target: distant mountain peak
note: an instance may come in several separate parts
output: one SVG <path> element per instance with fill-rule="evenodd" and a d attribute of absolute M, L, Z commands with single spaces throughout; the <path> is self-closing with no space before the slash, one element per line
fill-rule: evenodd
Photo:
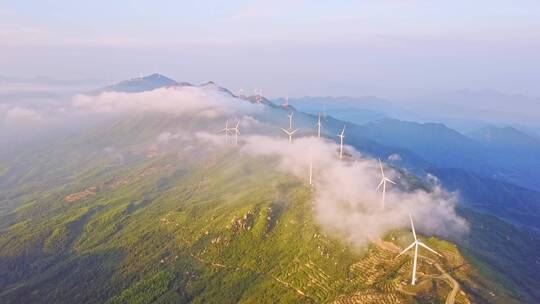
<path fill-rule="evenodd" d="M 540 140 L 511 126 L 498 126 L 490 125 L 477 130 L 468 134 L 468 136 L 478 141 L 491 144 L 495 144 L 505 146 L 534 146 L 539 149 L 540 145 Z"/>
<path fill-rule="evenodd" d="M 231 92 L 231 91 L 224 87 L 222 87 L 217 84 L 213 81 L 208 81 L 199 85 L 199 87 L 206 88 L 210 88 L 227 94 L 233 97 L 237 96 L 235 95 Z"/>
<path fill-rule="evenodd" d="M 178 85 L 176 81 L 161 74 L 157 73 L 154 73 L 149 75 L 142 77 L 133 78 L 129 80 L 122 81 L 118 83 L 108 86 L 101 90 L 107 92 L 119 92 L 132 93 L 148 91 L 164 87 Z"/>

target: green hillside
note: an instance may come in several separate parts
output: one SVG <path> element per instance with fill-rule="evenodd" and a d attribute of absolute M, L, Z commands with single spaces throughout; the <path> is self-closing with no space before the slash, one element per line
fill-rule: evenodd
<path fill-rule="evenodd" d="M 322 230 L 314 218 L 310 188 L 297 179 L 276 170 L 276 160 L 271 158 L 250 158 L 231 147 L 220 152 L 201 149 L 194 153 L 155 148 L 148 143 L 162 130 L 177 127 L 180 121 L 146 117 L 144 132 L 133 129 L 143 122 L 135 119 L 115 124 L 105 133 L 94 131 L 78 139 L 67 141 L 36 154 L 22 155 L 3 170 L 1 203 L 4 208 L 0 220 L 0 297 L 2 303 L 374 303 L 518 303 L 522 301 L 510 283 L 492 274 L 497 272 L 468 254 L 467 260 L 453 243 L 434 238 L 422 239 L 445 257 L 439 258 L 428 252 L 420 251 L 417 286 L 411 286 L 412 255 L 396 257 L 400 250 L 412 241 L 410 231 L 395 231 L 363 248 L 344 243 L 341 237 Z M 118 140 L 129 152 L 120 166 L 114 158 L 99 152 Z"/>

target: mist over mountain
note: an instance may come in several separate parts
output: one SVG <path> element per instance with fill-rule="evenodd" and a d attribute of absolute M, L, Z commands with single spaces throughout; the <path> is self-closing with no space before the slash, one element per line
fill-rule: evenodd
<path fill-rule="evenodd" d="M 525 125 L 538 125 L 538 117 L 535 113 L 540 112 L 540 99 L 517 94 L 512 95 L 508 94 L 504 94 L 493 90 L 457 90 L 448 92 L 421 96 L 406 100 L 407 106 L 421 114 L 432 116 L 435 119 L 453 118 L 466 119 L 474 119 L 491 123 L 521 123 Z M 466 105 L 467 111 L 462 111 Z"/>
<path fill-rule="evenodd" d="M 374 96 L 358 97 L 313 97 L 291 98 L 290 103 L 306 111 L 315 113 L 323 111 L 325 107 L 331 111 L 348 109 L 348 117 L 368 111 L 375 111 L 381 118 L 385 116 L 389 118 L 422 122 L 438 122 L 443 123 L 461 132 L 469 133 L 481 128 L 496 125 L 503 125 L 510 126 L 521 125 L 523 129 L 530 130 L 538 136 L 540 128 L 537 114 L 540 110 L 540 99 L 518 94 L 506 94 L 491 90 L 474 90 L 464 89 L 417 96 L 415 97 L 386 99 Z M 351 122 L 358 123 L 366 123 L 365 119 Z"/>
<path fill-rule="evenodd" d="M 467 136 L 476 140 L 489 146 L 504 148 L 505 147 L 517 149 L 530 149 L 534 153 L 538 151 L 540 147 L 540 138 L 533 135 L 530 135 L 515 128 L 510 126 L 503 127 L 493 126 L 486 126 L 475 131 L 468 133 Z"/>

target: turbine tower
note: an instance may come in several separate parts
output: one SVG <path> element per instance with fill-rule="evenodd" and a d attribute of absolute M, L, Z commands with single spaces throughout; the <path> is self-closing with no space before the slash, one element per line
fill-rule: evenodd
<path fill-rule="evenodd" d="M 310 159 L 309 172 L 309 184 L 311 187 L 312 183 L 313 169 L 313 159 L 312 155 L 310 155 Z"/>
<path fill-rule="evenodd" d="M 319 112 L 318 116 L 318 120 L 316 125 L 317 129 L 317 137 L 319 137 L 320 139 L 321 131 L 321 126 L 322 128 L 321 119 L 321 115 Z"/>
<path fill-rule="evenodd" d="M 288 114 L 287 115 L 289 119 L 289 130 L 292 130 L 292 122 L 293 114 L 292 112 Z"/>
<path fill-rule="evenodd" d="M 340 159 L 342 159 L 343 155 L 343 142 L 345 137 L 344 135 L 345 129 L 345 125 L 342 130 L 341 134 L 338 135 L 339 138 L 340 136 Z"/>
<path fill-rule="evenodd" d="M 225 132 L 225 137 L 227 145 L 228 143 L 228 135 L 231 130 L 232 129 L 228 127 L 228 119 L 226 122 L 225 128 L 220 130 L 219 132 Z"/>
<path fill-rule="evenodd" d="M 239 129 L 239 125 L 240 121 L 237 121 L 237 123 L 235 127 L 234 128 L 230 128 L 229 130 L 234 131 L 235 137 L 235 145 L 239 144 L 238 143 L 238 136 L 240 133 Z"/>
<path fill-rule="evenodd" d="M 414 226 L 413 222 L 412 217 L 409 213 L 410 223 L 411 221 L 411 227 L 414 238 L 414 242 L 401 252 L 397 257 L 401 256 L 401 255 L 409 250 L 414 247 L 414 257 L 413 266 L 412 279 L 411 284 L 415 286 L 416 278 L 416 269 L 418 254 L 418 246 L 421 246 L 435 254 L 441 257 L 443 256 L 441 255 L 423 243 L 419 241 L 416 235 Z"/>
<path fill-rule="evenodd" d="M 382 164 L 380 159 L 379 158 L 379 162 L 382 178 L 381 176 L 381 180 L 377 188 L 377 191 L 382 185 L 382 203 L 381 201 L 382 206 L 381 207 L 383 211 L 385 207 L 385 197 L 386 187 L 386 183 L 389 182 L 393 184 L 397 184 L 396 183 L 385 176 Z"/>

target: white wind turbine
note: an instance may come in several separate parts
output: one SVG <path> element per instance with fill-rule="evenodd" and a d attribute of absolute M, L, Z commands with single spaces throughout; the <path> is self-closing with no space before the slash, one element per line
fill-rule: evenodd
<path fill-rule="evenodd" d="M 292 112 L 288 114 L 287 115 L 289 119 L 289 130 L 292 130 L 292 122 L 293 114 Z"/>
<path fill-rule="evenodd" d="M 288 113 L 287 115 L 289 119 L 289 128 L 287 129 L 281 128 L 283 132 L 287 134 L 289 137 L 289 142 L 292 142 L 292 135 L 298 131 L 298 129 L 293 129 L 292 126 L 292 121 L 293 115 L 292 111 L 289 115 Z"/>
<path fill-rule="evenodd" d="M 230 128 L 229 130 L 234 131 L 235 137 L 235 145 L 239 144 L 238 143 L 238 136 L 240 133 L 239 129 L 239 125 L 240 121 L 237 121 L 237 123 L 235 127 L 234 128 Z"/>
<path fill-rule="evenodd" d="M 228 119 L 226 122 L 225 128 L 220 130 L 219 132 L 225 132 L 225 135 L 226 143 L 228 143 L 228 135 L 231 130 L 232 129 L 228 127 Z"/>
<path fill-rule="evenodd" d="M 393 184 L 397 184 L 396 183 L 385 176 L 382 164 L 380 159 L 379 158 L 379 162 L 382 178 L 381 176 L 381 180 L 377 188 L 377 191 L 382 185 L 382 210 L 384 210 L 385 206 L 385 199 L 386 187 L 386 183 L 389 182 Z"/>
<path fill-rule="evenodd" d="M 317 129 L 317 137 L 321 138 L 320 137 L 321 133 L 321 126 L 322 128 L 321 120 L 321 116 L 319 112 L 318 116 L 318 120 L 316 125 Z"/>
<path fill-rule="evenodd" d="M 344 126 L 341 133 L 337 136 L 340 137 L 340 159 L 342 159 L 343 155 L 343 143 L 345 136 L 344 134 L 345 130 L 345 126 Z"/>
<path fill-rule="evenodd" d="M 297 132 L 298 130 L 299 129 L 290 130 L 282 128 L 282 131 L 288 135 L 289 137 L 289 142 L 292 142 L 292 138 L 293 134 Z"/>
<path fill-rule="evenodd" d="M 414 242 L 401 252 L 397 257 L 401 256 L 402 254 L 406 252 L 410 249 L 414 247 L 415 248 L 414 253 L 413 271 L 412 274 L 412 285 L 415 285 L 416 279 L 416 269 L 418 254 L 418 246 L 421 246 L 435 254 L 441 257 L 443 256 L 441 255 L 423 243 L 419 241 L 416 235 L 414 226 L 412 218 L 410 214 L 409 215 L 413 235 L 414 237 Z"/>

